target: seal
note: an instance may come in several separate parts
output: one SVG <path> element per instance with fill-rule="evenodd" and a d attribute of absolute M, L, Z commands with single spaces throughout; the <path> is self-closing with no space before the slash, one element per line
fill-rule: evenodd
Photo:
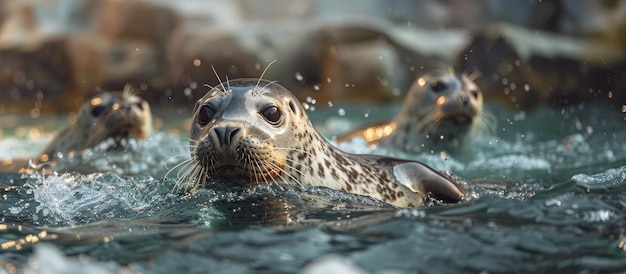
<path fill-rule="evenodd" d="M 187 165 L 178 184 L 187 178 L 194 190 L 200 187 L 207 187 L 207 182 L 223 182 L 238 185 L 285 184 L 300 187 L 313 187 L 318 186 L 371 197 L 397 207 L 410 208 L 422 206 L 427 195 L 449 202 L 460 202 L 465 196 L 465 191 L 449 178 L 420 162 L 376 155 L 357 155 L 344 152 L 334 147 L 319 134 L 310 121 L 301 104 L 289 90 L 273 82 L 260 79 L 237 79 L 210 89 L 194 106 L 190 138 L 190 159 L 180 165 Z"/>
<path fill-rule="evenodd" d="M 111 137 L 119 145 L 121 140 L 130 138 L 143 139 L 151 135 L 152 131 L 152 114 L 148 102 L 133 94 L 130 85 L 125 85 L 123 92 L 107 92 L 96 95 L 85 102 L 79 110 L 76 121 L 66 127 L 53 138 L 40 155 L 39 160 L 43 162 L 48 162 L 63 157 L 71 157 L 76 156 L 86 149 L 91 148 Z"/>
<path fill-rule="evenodd" d="M 416 79 L 410 88 L 405 99 L 400 113 L 390 121 L 384 121 L 357 129 L 336 139 L 338 143 L 345 142 L 357 137 L 364 138 L 369 145 L 374 147 L 379 145 L 384 147 L 417 153 L 422 151 L 445 152 L 456 154 L 466 152 L 479 132 L 486 131 L 493 131 L 496 122 L 492 114 L 483 110 L 483 95 L 479 87 L 475 84 L 469 75 L 455 73 L 451 68 L 447 70 L 437 70 Z"/>

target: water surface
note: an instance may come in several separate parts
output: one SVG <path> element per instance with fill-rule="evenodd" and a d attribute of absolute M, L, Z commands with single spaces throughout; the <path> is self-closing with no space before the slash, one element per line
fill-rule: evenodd
<path fill-rule="evenodd" d="M 0 173 L 3 200 L 0 204 L 0 263 L 6 272 L 77 273 L 281 273 L 298 272 L 319 273 L 325 269 L 376 272 L 387 271 L 437 273 L 448 272 L 511 272 L 600 273 L 626 271 L 625 221 L 626 190 L 626 131 L 624 116 L 597 106 L 572 107 L 563 109 L 542 108 L 530 113 L 520 113 L 489 106 L 499 118 L 497 132 L 479 138 L 467 156 L 455 156 L 426 153 L 414 155 L 381 148 L 371 149 L 360 139 L 338 146 L 343 150 L 358 153 L 375 153 L 419 160 L 464 178 L 490 178 L 505 181 L 508 188 L 468 185 L 470 196 L 467 202 L 450 205 L 433 204 L 419 209 L 394 209 L 374 200 L 321 188 L 303 190 L 280 187 L 261 187 L 254 189 L 233 189 L 219 185 L 190 194 L 181 189 L 175 190 L 176 172 L 165 178 L 163 165 L 178 162 L 186 157 L 186 139 L 162 131 L 148 140 L 130 143 L 124 153 L 100 157 L 91 154 L 88 163 L 97 167 L 113 163 L 114 169 L 87 173 L 65 172 L 49 176 Z M 393 116 L 400 106 L 362 106 L 338 106 L 309 112 L 318 128 L 328 139 L 358 125 Z M 15 131 L 5 129 L 0 141 L 3 156 L 36 154 L 49 138 L 47 134 L 24 139 Z"/>

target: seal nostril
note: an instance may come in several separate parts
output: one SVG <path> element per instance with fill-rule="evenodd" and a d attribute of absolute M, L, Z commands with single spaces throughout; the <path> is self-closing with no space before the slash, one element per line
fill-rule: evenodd
<path fill-rule="evenodd" d="M 223 145 L 229 146 L 233 143 L 234 135 L 235 137 L 239 130 L 240 132 L 240 128 L 227 126 L 226 128 L 217 127 L 214 129 L 216 133 L 221 146 L 225 146 Z"/>
<path fill-rule="evenodd" d="M 227 145 L 230 146 L 233 142 L 234 137 L 238 132 L 240 129 L 241 128 L 233 127 L 227 127 L 226 130 L 226 135 Z"/>
<path fill-rule="evenodd" d="M 461 99 L 464 106 L 467 106 L 469 102 L 469 96 L 461 96 Z"/>

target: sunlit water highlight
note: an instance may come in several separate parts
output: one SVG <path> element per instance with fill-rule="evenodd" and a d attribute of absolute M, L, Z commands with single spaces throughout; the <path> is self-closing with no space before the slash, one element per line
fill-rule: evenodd
<path fill-rule="evenodd" d="M 362 139 L 339 145 L 341 149 L 356 153 L 373 153 L 420 160 L 440 170 L 445 170 L 464 178 L 490 178 L 506 181 L 508 188 L 468 185 L 470 196 L 466 203 L 451 205 L 434 205 L 418 209 L 396 210 L 374 200 L 321 188 L 303 190 L 277 187 L 246 189 L 223 188 L 219 185 L 190 194 L 181 189 L 174 191 L 176 183 L 175 172 L 165 179 L 163 164 L 171 165 L 185 159 L 188 141 L 159 132 L 149 140 L 129 142 L 122 154 L 109 150 L 106 144 L 81 159 L 91 168 L 99 168 L 97 172 L 62 172 L 52 176 L 0 174 L 0 183 L 4 188 L 0 205 L 0 264 L 7 272 L 32 270 L 44 273 L 180 273 L 186 272 L 269 273 L 294 272 L 321 273 L 344 270 L 368 272 L 388 271 L 437 273 L 460 272 L 616 272 L 626 270 L 626 141 L 626 129 L 622 118 L 598 108 L 569 109 L 564 111 L 545 109 L 522 115 L 495 108 L 500 123 L 494 136 L 480 136 L 468 155 L 458 156 L 425 153 L 413 155 L 383 148 L 370 149 Z M 357 125 L 392 116 L 397 107 L 337 106 L 330 109 L 309 112 L 318 128 L 329 138 Z M 2 155 L 36 154 L 49 136 L 28 140 L 8 136 L 1 139 Z M 338 117 L 336 109 L 344 109 L 344 115 Z"/>

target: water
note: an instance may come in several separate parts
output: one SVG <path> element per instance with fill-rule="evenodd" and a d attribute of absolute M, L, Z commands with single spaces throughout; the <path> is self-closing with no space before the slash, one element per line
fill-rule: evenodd
<path fill-rule="evenodd" d="M 567 108 L 563 110 L 543 108 L 531 113 L 521 114 L 491 106 L 491 110 L 500 118 L 497 133 L 479 138 L 468 155 L 458 157 L 428 153 L 413 155 L 380 148 L 370 149 L 359 139 L 339 146 L 344 150 L 361 153 L 375 153 L 415 159 L 465 178 L 490 178 L 505 181 L 509 187 L 469 186 L 469 201 L 461 204 L 430 206 L 418 209 L 395 210 L 374 200 L 321 188 L 303 190 L 277 187 L 261 187 L 254 189 L 211 188 L 191 194 L 175 189 L 175 176 L 164 177 L 162 165 L 183 160 L 186 140 L 162 132 L 147 140 L 129 144 L 124 153 L 108 155 L 108 159 L 89 158 L 92 167 L 103 167 L 98 161 L 114 162 L 117 169 L 83 173 L 60 173 L 53 176 L 0 174 L 2 201 L 0 205 L 0 263 L 5 272 L 74 273 L 329 273 L 333 272 L 374 273 L 393 271 L 398 273 L 503 272 L 601 273 L 626 271 L 626 141 L 626 129 L 623 114 L 592 106 Z M 399 106 L 339 106 L 309 112 L 318 128 L 330 139 L 348 128 L 393 115 Z M 34 138 L 18 138 L 8 135 L 0 139 L 4 155 L 37 153 L 50 136 L 44 135 Z M 344 116 L 337 115 L 337 109 L 344 109 Z M 145 164 L 137 159 L 150 159 Z"/>

